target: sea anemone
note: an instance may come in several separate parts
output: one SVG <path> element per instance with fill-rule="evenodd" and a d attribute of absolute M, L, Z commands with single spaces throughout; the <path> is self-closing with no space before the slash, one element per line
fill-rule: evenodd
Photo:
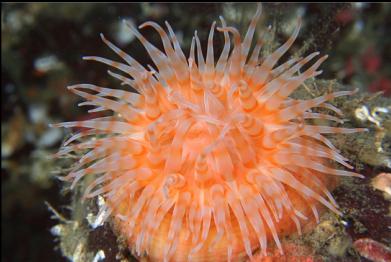
<path fill-rule="evenodd" d="M 334 176 L 362 176 L 353 172 L 336 169 L 328 163 L 331 159 L 348 168 L 352 168 L 324 134 L 337 133 L 351 133 L 365 130 L 325 126 L 311 125 L 307 119 L 324 119 L 341 123 L 339 118 L 329 114 L 313 112 L 312 108 L 321 107 L 341 115 L 341 111 L 327 102 L 337 97 L 351 95 L 355 91 L 339 91 L 307 100 L 294 99 L 289 96 L 305 81 L 320 74 L 317 70 L 327 56 L 320 57 L 302 73 L 301 68 L 317 56 L 320 52 L 314 52 L 303 58 L 294 58 L 275 66 L 291 46 L 299 33 L 300 19 L 291 37 L 280 47 L 262 60 L 258 58 L 263 40 L 261 35 L 250 55 L 250 48 L 261 11 L 259 5 L 243 40 L 237 29 L 227 26 L 223 17 L 217 31 L 223 32 L 225 43 L 216 64 L 214 59 L 213 40 L 216 23 L 211 25 L 205 60 L 197 33 L 192 40 L 189 58 L 185 56 L 171 26 L 166 22 L 168 33 L 155 22 L 145 22 L 138 28 L 153 27 L 162 38 L 164 53 L 150 43 L 135 27 L 127 23 L 130 30 L 141 42 L 156 66 L 146 68 L 101 35 L 102 41 L 127 63 L 122 63 L 95 56 L 88 56 L 83 59 L 101 62 L 121 71 L 128 76 L 108 71 L 110 75 L 135 89 L 138 93 L 88 84 L 71 85 L 68 89 L 87 100 L 80 104 L 97 106 L 91 112 L 110 110 L 115 113 L 111 116 L 82 121 L 66 122 L 52 125 L 58 127 L 82 127 L 87 129 L 73 136 L 65 142 L 58 155 L 81 151 L 85 153 L 70 173 L 62 179 L 72 182 L 71 189 L 85 176 L 94 176 L 93 182 L 87 187 L 83 198 L 104 197 L 105 203 L 98 216 L 101 222 L 112 217 L 116 229 L 128 242 L 131 249 L 139 256 L 146 255 L 153 261 L 236 261 L 251 255 L 257 247 L 265 255 L 269 238 L 283 254 L 279 236 L 295 231 L 301 232 L 300 222 L 312 216 L 319 221 L 319 203 L 340 215 L 336 203 L 329 191 L 330 178 Z M 230 33 L 233 37 L 233 47 L 231 52 Z M 74 142 L 83 137 L 81 143 Z"/>

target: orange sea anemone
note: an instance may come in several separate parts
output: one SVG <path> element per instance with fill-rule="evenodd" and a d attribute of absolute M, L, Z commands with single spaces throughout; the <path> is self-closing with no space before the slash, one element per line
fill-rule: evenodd
<path fill-rule="evenodd" d="M 283 253 L 279 236 L 301 229 L 300 222 L 312 216 L 318 221 L 318 202 L 340 215 L 336 203 L 328 190 L 329 178 L 333 176 L 362 176 L 352 172 L 336 169 L 328 165 L 328 160 L 333 160 L 348 168 L 352 168 L 346 160 L 323 134 L 356 132 L 365 130 L 311 125 L 305 119 L 325 119 L 342 123 L 338 117 L 311 111 L 314 107 L 323 107 L 340 114 L 339 110 L 326 102 L 336 97 L 350 95 L 355 91 L 336 92 L 308 100 L 293 99 L 289 96 L 306 80 L 321 74 L 317 69 L 327 56 L 320 57 L 302 73 L 299 69 L 319 55 L 317 51 L 303 58 L 294 58 L 276 67 L 278 61 L 290 47 L 299 33 L 300 20 L 289 40 L 262 61 L 259 57 L 262 41 L 261 36 L 250 55 L 250 48 L 261 9 L 259 5 L 243 41 L 237 29 L 227 26 L 223 18 L 217 31 L 223 32 L 225 43 L 218 61 L 214 61 L 213 39 L 216 23 L 212 24 L 209 35 L 206 58 L 204 59 L 197 32 L 193 38 L 189 58 L 185 56 L 170 25 L 166 22 L 168 33 L 155 22 L 145 22 L 138 28 L 153 27 L 163 40 L 164 53 L 147 41 L 137 29 L 128 24 L 130 30 L 141 42 L 157 67 L 147 69 L 101 35 L 103 42 L 124 60 L 126 64 L 95 56 L 84 57 L 84 59 L 98 61 L 124 72 L 127 76 L 108 71 L 110 75 L 135 89 L 138 93 L 86 84 L 79 84 L 67 87 L 73 92 L 86 99 L 82 104 L 97 106 L 91 111 L 114 110 L 114 116 L 89 120 L 54 124 L 58 127 L 83 127 L 89 129 L 71 137 L 64 145 L 58 155 L 76 151 L 87 151 L 74 168 L 63 180 L 72 181 L 72 188 L 85 176 L 96 175 L 95 179 L 86 190 L 84 198 L 104 197 L 105 203 L 98 216 L 103 221 L 111 216 L 119 233 L 127 239 L 130 247 L 139 256 L 145 255 L 153 261 L 237 261 L 251 255 L 257 247 L 265 255 L 269 238 Z M 75 143 L 76 139 L 97 135 L 101 136 Z M 233 47 L 231 52 L 230 34 L 233 34 Z"/>

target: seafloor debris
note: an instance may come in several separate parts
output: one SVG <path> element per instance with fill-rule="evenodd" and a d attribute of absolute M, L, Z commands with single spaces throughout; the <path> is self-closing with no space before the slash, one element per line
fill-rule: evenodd
<path fill-rule="evenodd" d="M 383 244 L 369 238 L 361 238 L 354 242 L 353 246 L 357 251 L 360 255 L 374 262 L 384 262 L 391 261 L 391 249 Z"/>
<path fill-rule="evenodd" d="M 279 261 L 288 262 L 323 262 L 322 258 L 319 256 L 314 254 L 314 250 L 308 246 L 300 244 L 286 243 L 283 247 L 285 254 L 282 256 L 276 248 L 273 252 L 268 252 L 268 256 L 263 256 L 260 254 L 254 256 L 249 262 L 281 262 Z"/>
<path fill-rule="evenodd" d="M 358 134 L 354 137 L 349 137 L 335 136 L 330 139 L 340 147 L 337 148 L 341 149 L 344 155 L 356 163 L 356 168 L 361 169 L 365 163 L 366 164 L 375 167 L 380 167 L 391 168 L 391 100 L 383 96 L 381 91 L 375 94 L 363 93 L 358 94 L 356 98 L 351 100 L 338 102 L 337 106 L 341 108 L 343 112 L 348 112 L 348 118 L 360 126 L 369 128 L 369 132 Z"/>
<path fill-rule="evenodd" d="M 14 117 L 6 124 L 2 125 L 1 130 L 1 135 L 2 139 L 1 144 L 1 154 L 2 158 L 7 158 L 24 145 L 25 141 L 23 138 L 24 132 L 25 126 L 26 128 L 25 116 L 20 108 L 16 108 Z"/>
<path fill-rule="evenodd" d="M 376 189 L 380 190 L 391 196 L 391 173 L 381 173 L 372 179 L 372 186 Z"/>
<path fill-rule="evenodd" d="M 372 150 L 367 151 L 367 154 L 364 150 L 362 155 L 363 161 L 371 164 L 385 166 L 391 169 L 391 162 L 390 158 L 391 156 L 389 140 L 391 136 L 391 106 L 389 103 L 380 106 L 372 103 L 372 106 L 362 105 L 356 108 L 355 113 L 355 118 L 363 123 L 368 122 L 372 125 L 374 125 L 373 145 L 376 150 L 375 155 L 376 153 L 377 157 L 372 156 Z M 375 95 L 373 96 L 377 96 L 381 94 L 381 92 Z M 368 152 L 371 156 L 369 157 Z"/>

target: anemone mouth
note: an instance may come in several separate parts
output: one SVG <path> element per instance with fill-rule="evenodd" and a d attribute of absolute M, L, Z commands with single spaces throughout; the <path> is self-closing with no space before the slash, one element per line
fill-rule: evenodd
<path fill-rule="evenodd" d="M 197 33 L 193 38 L 189 58 L 184 55 L 170 25 L 166 22 L 168 33 L 155 22 L 145 22 L 140 28 L 153 27 L 162 38 L 164 53 L 148 42 L 136 28 L 128 24 L 131 31 L 143 44 L 158 70 L 148 70 L 101 35 L 103 42 L 122 58 L 126 64 L 95 56 L 85 57 L 83 59 L 101 62 L 125 73 L 126 77 L 110 71 L 110 75 L 133 87 L 138 93 L 111 89 L 88 84 L 78 84 L 67 88 L 88 101 L 79 104 L 97 106 L 92 112 L 108 110 L 115 112 L 117 116 L 74 122 L 67 122 L 53 125 L 59 127 L 85 127 L 90 130 L 75 135 L 68 140 L 57 155 L 63 155 L 73 151 L 88 150 L 70 173 L 62 179 L 72 181 L 72 188 L 86 175 L 96 175 L 96 179 L 87 187 L 84 198 L 103 196 L 107 203 L 97 216 L 104 221 L 110 216 L 115 218 L 122 234 L 126 236 L 139 255 L 145 252 L 158 259 L 183 261 L 195 257 L 207 262 L 213 254 L 230 261 L 241 254 L 251 257 L 253 249 L 259 247 L 265 255 L 269 237 L 283 253 L 278 234 L 284 230 L 285 223 L 290 223 L 300 232 L 300 221 L 308 219 L 308 209 L 318 221 L 318 202 L 339 215 L 336 203 L 328 190 L 329 176 L 361 176 L 353 172 L 336 169 L 328 165 L 326 160 L 332 160 L 351 169 L 346 160 L 323 134 L 360 132 L 366 130 L 310 125 L 304 119 L 324 119 L 342 123 L 340 119 L 331 115 L 311 112 L 312 107 L 325 107 L 339 113 L 337 109 L 326 102 L 336 97 L 350 95 L 355 91 L 336 92 L 308 100 L 293 99 L 289 96 L 306 80 L 320 74 L 319 67 L 328 56 L 320 57 L 302 73 L 301 68 L 320 54 L 316 52 L 302 58 L 293 58 L 276 67 L 276 63 L 290 47 L 299 33 L 300 18 L 291 38 L 259 64 L 260 40 L 250 55 L 250 47 L 261 11 L 259 5 L 243 40 L 235 28 L 228 26 L 220 16 L 222 26 L 216 29 L 224 34 L 225 43 L 218 62 L 214 62 L 213 39 L 216 23 L 212 24 L 208 40 L 207 55 L 204 59 Z M 108 135 L 101 138 L 75 143 L 76 139 L 97 134 Z M 230 33 L 234 36 L 231 54 Z"/>

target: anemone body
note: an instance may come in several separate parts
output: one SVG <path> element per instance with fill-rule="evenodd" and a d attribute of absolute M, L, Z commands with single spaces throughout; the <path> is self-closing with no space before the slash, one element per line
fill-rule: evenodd
<path fill-rule="evenodd" d="M 330 99 L 354 93 L 349 91 L 336 92 L 308 100 L 293 99 L 289 96 L 306 80 L 321 73 L 318 68 L 327 56 L 320 57 L 302 73 L 299 69 L 320 54 L 313 53 L 304 58 L 293 58 L 276 66 L 278 61 L 293 43 L 299 32 L 300 20 L 291 37 L 279 48 L 261 61 L 259 57 L 262 41 L 261 36 L 250 55 L 250 48 L 261 9 L 260 4 L 243 39 L 235 28 L 226 26 L 224 19 L 220 17 L 222 26 L 216 29 L 224 34 L 225 43 L 218 60 L 214 61 L 213 39 L 216 23 L 212 24 L 208 40 L 207 53 L 204 59 L 199 39 L 195 33 L 188 58 L 183 53 L 171 27 L 167 22 L 168 34 L 157 23 L 146 22 L 140 28 L 151 26 L 161 35 L 165 52 L 158 49 L 145 39 L 137 29 L 129 25 L 131 31 L 141 42 L 157 67 L 147 69 L 102 36 L 103 41 L 126 62 L 122 63 L 94 56 L 84 59 L 102 62 L 123 72 L 126 76 L 109 71 L 110 75 L 135 89 L 137 93 L 85 84 L 70 86 L 70 90 L 86 99 L 82 105 L 97 106 L 92 111 L 113 110 L 114 116 L 76 122 L 67 122 L 55 125 L 66 127 L 84 127 L 89 129 L 71 137 L 58 154 L 81 150 L 87 151 L 71 173 L 63 178 L 72 182 L 72 187 L 85 176 L 95 175 L 95 179 L 87 188 L 84 198 L 104 197 L 106 203 L 98 216 L 102 220 L 112 217 L 120 233 L 127 239 L 132 250 L 138 255 L 145 255 L 155 261 L 236 261 L 251 255 L 257 247 L 265 255 L 268 244 L 273 243 L 283 252 L 279 237 L 295 230 L 301 231 L 301 222 L 312 217 L 318 220 L 318 206 L 323 205 L 338 214 L 337 206 L 329 191 L 330 178 L 338 176 L 360 176 L 353 172 L 336 169 L 328 165 L 329 159 L 352 168 L 323 134 L 356 132 L 362 130 L 307 124 L 306 119 L 324 119 L 341 122 L 338 117 L 311 112 L 313 107 L 323 107 L 340 114 L 338 109 L 327 103 Z M 104 134 L 101 138 L 90 139 L 77 143 L 78 138 Z M 234 40 L 231 48 L 231 33 Z"/>

